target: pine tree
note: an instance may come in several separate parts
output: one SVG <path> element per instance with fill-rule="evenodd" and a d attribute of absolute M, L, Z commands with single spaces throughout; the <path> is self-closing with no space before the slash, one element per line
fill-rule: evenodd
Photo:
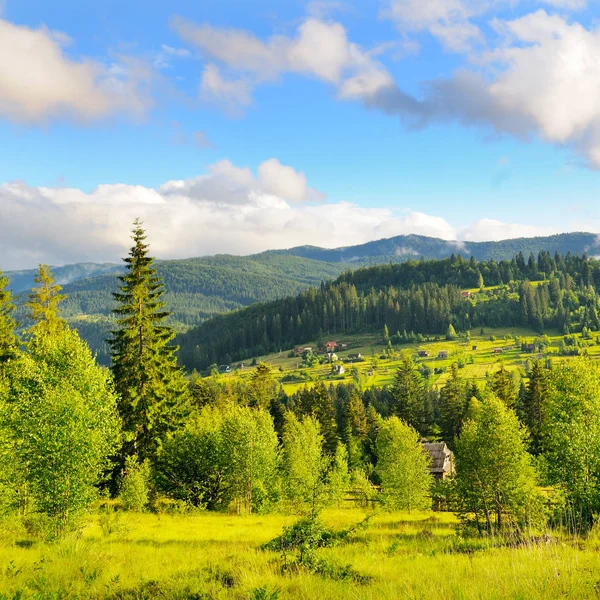
<path fill-rule="evenodd" d="M 15 306 L 12 301 L 11 291 L 7 287 L 9 283 L 9 279 L 0 272 L 0 364 L 13 356 L 17 346 L 17 339 L 15 333 L 16 322 L 12 316 Z"/>
<path fill-rule="evenodd" d="M 29 329 L 30 333 L 37 335 L 53 335 L 66 328 L 66 323 L 59 315 L 59 311 L 58 307 L 61 302 L 66 299 L 66 295 L 60 294 L 62 287 L 55 282 L 49 266 L 40 264 L 34 280 L 38 284 L 29 295 L 29 300 L 26 305 L 30 312 L 30 318 L 34 321 L 34 325 Z"/>
<path fill-rule="evenodd" d="M 529 430 L 531 438 L 530 443 L 532 454 L 539 454 L 542 449 L 542 434 L 545 418 L 545 407 L 547 392 L 547 375 L 540 361 L 537 360 L 533 362 L 528 381 L 523 398 L 523 409 L 522 409 L 524 421 Z"/>
<path fill-rule="evenodd" d="M 508 408 L 514 408 L 516 403 L 516 393 L 514 380 L 512 375 L 502 364 L 497 372 L 492 374 L 488 382 L 489 389 L 496 395 L 496 397 L 503 401 Z"/>
<path fill-rule="evenodd" d="M 422 433 L 424 429 L 424 397 L 425 389 L 423 379 L 411 357 L 408 353 L 404 353 L 402 361 L 396 372 L 393 385 L 390 390 L 391 395 L 394 401 L 393 409 L 396 415 L 404 421 Z"/>
<path fill-rule="evenodd" d="M 123 421 L 124 441 L 121 460 L 130 455 L 137 455 L 141 461 L 153 455 L 162 438 L 181 421 L 186 405 L 188 391 L 187 384 L 182 371 L 177 364 L 176 354 L 178 347 L 170 344 L 175 335 L 171 327 L 163 324 L 169 315 L 161 298 L 165 291 L 164 285 L 153 266 L 154 259 L 148 256 L 148 244 L 144 243 L 146 236 L 140 222 L 136 219 L 132 235 L 134 243 L 128 257 L 123 260 L 127 265 L 125 274 L 119 278 L 122 284 L 119 292 L 113 294 L 119 305 L 113 312 L 117 317 L 117 325 L 109 341 L 113 363 L 112 369 L 116 390 L 119 395 L 119 410 Z"/>
<path fill-rule="evenodd" d="M 451 368 L 451 375 L 447 382 L 440 391 L 440 405 L 439 409 L 440 417 L 440 425 L 443 433 L 444 439 L 447 443 L 452 444 L 459 433 L 461 428 L 467 406 L 467 401 L 464 381 L 459 377 L 457 365 L 453 364 Z"/>

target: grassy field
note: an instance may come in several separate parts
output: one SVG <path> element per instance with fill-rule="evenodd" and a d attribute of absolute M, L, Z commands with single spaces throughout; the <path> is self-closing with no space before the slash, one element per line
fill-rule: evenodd
<path fill-rule="evenodd" d="M 115 599 L 238 599 L 261 600 L 350 598 L 361 599 L 455 599 L 508 598 L 536 599 L 563 598 L 598 598 L 600 583 L 600 563 L 599 544 L 595 537 L 585 540 L 549 539 L 540 544 L 517 547 L 494 547 L 493 541 L 463 539 L 456 534 L 456 519 L 449 513 L 382 514 L 372 519 L 370 526 L 335 547 L 318 549 L 318 556 L 328 564 L 344 568 L 336 571 L 346 575 L 317 575 L 301 568 L 291 571 L 283 569 L 284 561 L 279 552 L 261 550 L 261 545 L 278 535 L 294 518 L 286 515 L 238 516 L 204 513 L 188 515 L 119 514 L 118 519 L 101 527 L 101 517 L 93 516 L 81 534 L 51 545 L 24 534 L 15 524 L 3 531 L 0 543 L 0 599 L 110 598 Z M 326 510 L 323 520 L 339 529 L 360 521 L 366 513 L 358 509 Z"/>
<path fill-rule="evenodd" d="M 258 359 L 272 366 L 273 375 L 282 382 L 282 386 L 288 394 L 293 393 L 305 385 L 312 386 L 315 381 L 323 380 L 329 383 L 350 382 L 354 379 L 350 371 L 353 365 L 359 370 L 362 387 L 381 387 L 392 383 L 395 371 L 399 364 L 401 351 L 407 351 L 413 355 L 418 363 L 426 365 L 432 371 L 431 380 L 434 387 L 443 385 L 449 374 L 449 367 L 456 362 L 462 362 L 461 377 L 483 382 L 487 372 L 496 370 L 501 363 L 509 370 L 524 372 L 527 359 L 550 357 L 554 360 L 566 360 L 567 357 L 558 356 L 559 345 L 563 337 L 559 332 L 550 330 L 545 334 L 550 343 L 544 353 L 524 353 L 516 342 L 516 337 L 531 343 L 541 338 L 533 330 L 519 327 L 497 329 L 486 328 L 482 335 L 479 330 L 471 332 L 470 340 L 463 336 L 449 342 L 442 338 L 423 342 L 398 345 L 394 347 L 396 355 L 393 359 L 380 358 L 385 350 L 381 334 L 366 334 L 351 336 L 332 336 L 332 340 L 346 343 L 349 347 L 336 353 L 340 360 L 347 359 L 349 354 L 361 354 L 364 360 L 351 364 L 344 363 L 345 372 L 343 376 L 331 376 L 331 365 L 323 364 L 308 368 L 302 366 L 302 357 L 288 357 L 289 352 L 273 353 Z M 224 378 L 249 377 L 252 369 L 247 368 L 220 376 Z M 303 373 L 309 379 L 299 382 L 285 382 L 285 377 L 291 373 Z M 592 358 L 600 358 L 600 345 L 594 343 L 585 350 Z M 416 354 L 421 350 L 428 352 L 430 356 L 420 359 Z M 449 356 L 444 359 L 438 358 L 438 352 L 446 351 Z M 304 344 L 316 348 L 315 341 Z M 496 353 L 494 349 L 502 349 L 502 353 Z M 436 369 L 444 371 L 435 374 Z"/>

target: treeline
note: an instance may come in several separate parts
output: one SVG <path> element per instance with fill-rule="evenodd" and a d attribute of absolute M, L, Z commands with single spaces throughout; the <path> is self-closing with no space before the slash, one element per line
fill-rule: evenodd
<path fill-rule="evenodd" d="M 228 363 L 266 354 L 319 338 L 369 331 L 379 331 L 385 325 L 392 334 L 444 335 L 450 324 L 458 331 L 467 331 L 475 327 L 493 327 L 527 325 L 542 333 L 545 327 L 557 327 L 566 334 L 575 328 L 599 329 L 597 291 L 600 286 L 600 263 L 596 260 L 568 255 L 551 257 L 547 252 L 541 252 L 536 259 L 531 255 L 527 261 L 521 254 L 511 261 L 477 263 L 474 259 L 465 262 L 460 256 L 440 261 L 423 261 L 381 266 L 345 273 L 334 282 L 321 284 L 320 288 L 311 288 L 297 296 L 257 305 L 212 319 L 176 338 L 181 347 L 181 360 L 188 369 L 203 369 L 214 363 Z M 483 288 L 487 279 L 500 287 L 465 298 L 460 288 Z"/>

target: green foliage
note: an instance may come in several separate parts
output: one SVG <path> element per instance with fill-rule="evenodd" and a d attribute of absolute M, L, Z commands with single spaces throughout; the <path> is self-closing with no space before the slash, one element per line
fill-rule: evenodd
<path fill-rule="evenodd" d="M 536 486 L 538 479 L 527 450 L 527 432 L 520 423 L 515 413 L 493 394 L 488 393 L 472 410 L 456 443 L 456 491 L 461 515 L 466 520 L 474 518 L 478 529 L 494 533 L 506 526 L 522 528 L 543 523 L 543 508 L 540 495 Z"/>
<path fill-rule="evenodd" d="M 451 368 L 451 375 L 440 391 L 439 409 L 440 419 L 440 425 L 442 432 L 443 439 L 451 444 L 460 432 L 468 401 L 468 392 L 464 380 L 459 377 L 457 365 L 453 364 Z"/>
<path fill-rule="evenodd" d="M 330 502 L 336 506 L 340 507 L 345 498 L 347 492 L 350 486 L 351 478 L 348 467 L 348 452 L 345 445 L 339 442 L 334 456 L 331 465 L 327 478 L 328 490 L 330 498 Z"/>
<path fill-rule="evenodd" d="M 405 352 L 402 357 L 401 363 L 397 370 L 394 378 L 394 382 L 390 390 L 394 405 L 394 412 L 401 419 L 419 431 L 423 432 L 425 428 L 425 386 L 423 378 L 409 353 Z"/>
<path fill-rule="evenodd" d="M 8 289 L 9 281 L 8 277 L 4 276 L 0 269 L 0 365 L 15 354 L 17 346 L 17 339 L 15 334 L 16 324 L 13 315 L 15 308 L 10 290 Z"/>
<path fill-rule="evenodd" d="M 596 364 L 583 358 L 558 366 L 548 376 L 548 387 L 542 424 L 542 445 L 549 482 L 559 485 L 563 490 L 569 505 L 568 526 L 577 529 L 589 529 L 600 512 L 600 370 Z"/>
<path fill-rule="evenodd" d="M 397 509 L 408 510 L 427 508 L 431 507 L 430 491 L 433 481 L 428 469 L 429 461 L 429 456 L 423 449 L 418 432 L 397 417 L 393 416 L 386 419 L 380 425 L 376 443 L 377 455 L 376 472 L 381 481 L 383 500 L 386 507 L 391 510 Z"/>
<path fill-rule="evenodd" d="M 76 333 L 66 328 L 56 330 L 50 335 L 45 328 L 38 328 L 28 345 L 28 351 L 9 363 L 5 370 L 5 393 L 0 400 L 0 432 L 19 474 L 25 497 L 21 503 L 27 511 L 33 507 L 53 520 L 56 533 L 62 533 L 96 496 L 96 488 L 109 464 L 108 458 L 114 451 L 119 439 L 120 425 L 116 408 L 116 400 L 108 373 L 96 365 L 87 346 Z"/>
<path fill-rule="evenodd" d="M 120 486 L 119 493 L 119 499 L 123 507 L 128 511 L 141 512 L 145 511 L 148 505 L 150 493 L 149 487 L 150 479 L 150 468 L 148 462 L 140 463 L 136 456 L 130 456 L 126 458 L 125 467 Z"/>
<path fill-rule="evenodd" d="M 119 395 L 119 411 L 123 420 L 124 442 L 121 458 L 132 455 L 138 456 L 142 461 L 154 454 L 161 441 L 183 418 L 186 405 L 188 389 L 183 373 L 177 365 L 176 355 L 177 347 L 170 344 L 174 336 L 173 330 L 163 322 L 169 315 L 161 298 L 164 293 L 164 286 L 153 265 L 153 258 L 148 256 L 148 245 L 144 243 L 145 235 L 140 223 L 136 220 L 132 236 L 134 244 L 126 261 L 126 273 L 120 277 L 121 284 L 120 292 L 113 294 L 119 305 L 113 310 L 117 317 L 116 326 L 109 341 L 113 362 L 112 369 L 116 390 Z"/>
<path fill-rule="evenodd" d="M 184 429 L 175 432 L 165 442 L 155 461 L 154 468 L 154 478 L 158 489 L 170 497 L 187 502 L 194 506 L 224 510 L 233 502 L 240 513 L 266 510 L 272 500 L 277 463 L 277 438 L 270 415 L 265 410 L 229 405 L 220 409 L 206 405 L 197 417 L 191 419 Z"/>
<path fill-rule="evenodd" d="M 328 492 L 325 477 L 330 462 L 328 458 L 324 456 L 322 451 L 324 440 L 321 434 L 318 421 L 312 416 L 305 416 L 301 421 L 292 413 L 287 413 L 285 421 L 282 444 L 282 460 L 283 496 L 298 510 L 308 509 L 313 518 L 326 503 Z"/>
<path fill-rule="evenodd" d="M 52 335 L 57 333 L 66 327 L 66 323 L 59 315 L 59 304 L 65 300 L 66 296 L 60 293 L 62 287 L 54 282 L 54 278 L 48 265 L 40 265 L 35 277 L 35 283 L 38 284 L 29 295 L 29 299 L 26 305 L 30 312 L 30 317 L 34 324 L 29 331 L 33 334 Z"/>

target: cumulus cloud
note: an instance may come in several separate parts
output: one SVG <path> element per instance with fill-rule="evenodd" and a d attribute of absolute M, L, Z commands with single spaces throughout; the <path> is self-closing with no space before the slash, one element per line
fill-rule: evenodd
<path fill-rule="evenodd" d="M 66 35 L 42 27 L 37 29 L 16 25 L 0 18 L 0 116 L 21 122 L 43 122 L 52 117 L 74 117 L 81 120 L 93 120 L 120 112 L 142 115 L 151 103 L 146 88 L 151 75 L 140 62 L 129 59 L 121 59 L 118 65 L 109 66 L 87 59 L 77 61 L 70 59 L 63 50 L 71 42 Z"/>
<path fill-rule="evenodd" d="M 504 41 L 497 49 L 480 54 L 478 62 L 481 68 L 462 68 L 449 77 L 426 82 L 423 86 L 423 96 L 419 98 L 408 95 L 396 86 L 382 88 L 368 98 L 367 104 L 388 114 L 396 114 L 414 126 L 424 126 L 435 121 L 456 120 L 465 125 L 485 126 L 524 139 L 536 136 L 555 144 L 574 148 L 584 156 L 592 167 L 600 168 L 600 64 L 595 58 L 600 54 L 600 29 L 587 29 L 579 23 L 572 23 L 563 17 L 541 10 L 511 21 L 494 20 L 493 26 Z"/>
<path fill-rule="evenodd" d="M 483 219 L 463 229 L 454 227 L 445 218 L 413 210 L 397 211 L 388 208 L 362 207 L 349 202 L 326 203 L 313 201 L 324 197 L 308 186 L 305 176 L 271 158 L 259 166 L 256 172 L 225 160 L 215 163 L 201 177 L 168 181 L 156 189 L 127 184 L 105 184 L 88 193 L 72 188 L 31 187 L 24 182 L 0 184 L 0 267 L 5 270 L 32 267 L 39 263 L 61 264 L 84 261 L 117 261 L 128 251 L 130 225 L 136 217 L 142 218 L 148 231 L 153 253 L 160 258 L 178 258 L 218 253 L 247 254 L 272 249 L 308 244 L 330 247 L 340 247 L 403 234 L 420 234 L 454 241 L 458 251 L 469 252 L 463 240 L 472 241 L 551 233 L 548 229 Z M 407 253 L 409 249 L 399 246 L 398 254 Z"/>
<path fill-rule="evenodd" d="M 224 101 L 231 107 L 234 103 L 243 108 L 251 104 L 251 92 L 257 84 L 276 80 L 285 73 L 297 73 L 316 78 L 337 88 L 341 98 L 369 96 L 385 86 L 391 85 L 392 78 L 382 64 L 349 40 L 345 29 L 340 23 L 323 21 L 319 18 L 309 17 L 298 28 L 295 38 L 276 34 L 265 41 L 246 31 L 213 27 L 209 24 L 197 25 L 181 18 L 173 18 L 172 25 L 182 39 L 200 49 L 206 57 L 215 62 L 207 65 L 202 75 L 201 96 L 205 99 L 214 98 L 220 102 Z M 235 73 L 235 77 L 224 75 L 223 68 Z"/>

